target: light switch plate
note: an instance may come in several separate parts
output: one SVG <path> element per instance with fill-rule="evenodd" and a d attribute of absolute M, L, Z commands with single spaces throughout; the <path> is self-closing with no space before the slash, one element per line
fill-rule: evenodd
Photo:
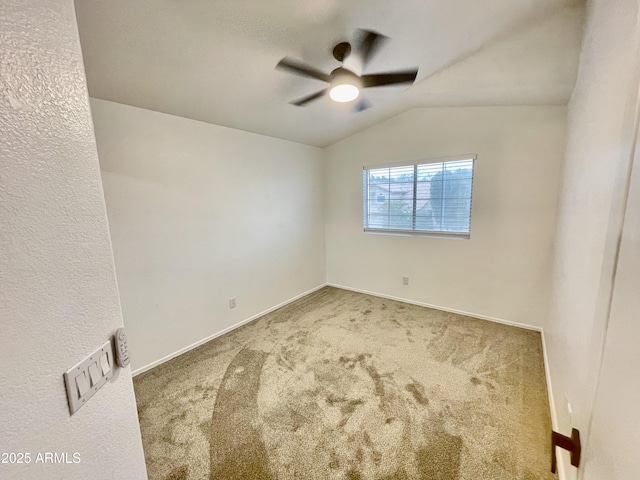
<path fill-rule="evenodd" d="M 112 377 L 114 369 L 114 354 L 111 339 L 87 357 L 76 365 L 64 373 L 64 377 L 70 413 L 73 414 L 81 407 Z M 105 374 L 106 367 L 105 362 L 110 367 Z"/>

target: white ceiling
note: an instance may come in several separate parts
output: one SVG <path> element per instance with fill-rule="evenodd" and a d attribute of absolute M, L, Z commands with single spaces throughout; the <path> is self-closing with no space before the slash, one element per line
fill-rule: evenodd
<path fill-rule="evenodd" d="M 322 147 L 415 106 L 566 104 L 575 83 L 585 3 L 572 0 L 86 0 L 75 1 L 90 95 L 103 99 Z M 324 83 L 273 69 L 280 59 L 287 55 L 329 72 L 337 66 L 330 49 L 341 40 L 350 40 L 357 27 L 374 30 L 391 37 L 364 73 L 419 67 L 418 77 L 414 86 L 371 88 L 364 92 L 374 107 L 356 114 L 324 97 L 301 108 L 287 103 L 323 88 Z"/>

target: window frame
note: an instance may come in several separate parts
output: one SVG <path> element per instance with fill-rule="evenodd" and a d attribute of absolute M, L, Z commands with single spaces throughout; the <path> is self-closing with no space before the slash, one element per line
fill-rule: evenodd
<path fill-rule="evenodd" d="M 366 233 L 407 236 L 420 236 L 462 239 L 470 239 L 471 231 L 471 223 L 473 204 L 473 185 L 474 181 L 477 156 L 476 154 L 466 154 L 453 156 L 423 159 L 399 162 L 368 165 L 363 166 L 363 189 L 362 194 L 363 230 Z M 364 200 L 369 198 L 369 181 L 365 177 L 365 172 L 371 170 L 389 168 L 412 166 L 416 167 L 429 164 L 453 162 L 464 160 L 472 160 L 472 166 L 471 189 L 469 199 L 469 228 L 468 232 L 443 231 L 435 230 L 399 229 L 389 228 L 373 228 L 367 226 L 369 213 L 368 208 L 368 202 Z M 413 203 L 413 223 L 415 229 L 416 207 L 416 199 L 414 194 Z M 416 187 L 417 179 L 414 172 L 414 192 Z"/>

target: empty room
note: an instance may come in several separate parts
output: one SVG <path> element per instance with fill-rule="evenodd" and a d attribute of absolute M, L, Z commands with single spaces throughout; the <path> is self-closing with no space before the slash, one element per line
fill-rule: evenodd
<path fill-rule="evenodd" d="M 302 480 L 640 480 L 640 348 L 640 171 L 638 167 L 640 111 L 640 2 L 636 0 L 344 0 L 109 0 L 0 0 L 0 479 Z"/>

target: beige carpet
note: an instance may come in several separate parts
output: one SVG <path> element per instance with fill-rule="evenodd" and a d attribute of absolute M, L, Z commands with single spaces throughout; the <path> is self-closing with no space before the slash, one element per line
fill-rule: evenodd
<path fill-rule="evenodd" d="M 248 480 L 252 479 L 421 480 L 518 480 L 549 479 L 551 427 L 539 333 L 347 291 L 326 287 L 135 378 L 135 388 L 148 471 L 150 480 L 205 479 Z"/>

